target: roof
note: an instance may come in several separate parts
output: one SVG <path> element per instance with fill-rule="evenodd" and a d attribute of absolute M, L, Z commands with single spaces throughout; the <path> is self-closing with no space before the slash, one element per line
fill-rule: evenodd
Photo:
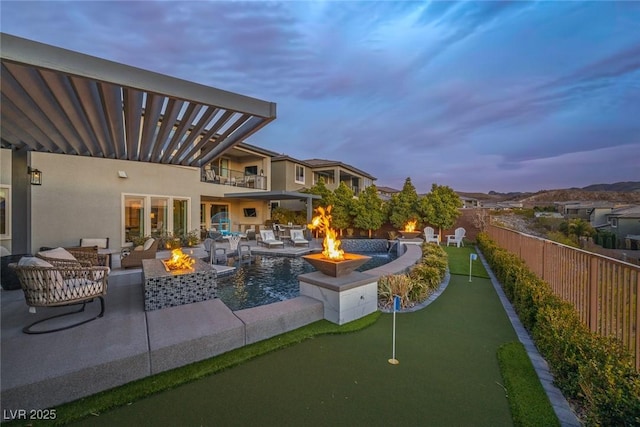
<path fill-rule="evenodd" d="M 357 174 L 373 180 L 378 179 L 368 173 L 353 166 L 340 161 L 320 159 L 310 159 L 302 160 L 294 158 L 285 154 L 280 154 L 272 158 L 272 162 L 283 161 L 290 161 L 296 163 L 315 169 L 338 166 L 350 171 L 355 174 Z"/>
<path fill-rule="evenodd" d="M 274 157 L 279 155 L 279 154 L 273 151 L 244 142 L 237 144 L 237 148 L 241 148 L 253 151 L 264 155 L 270 157 Z"/>
<path fill-rule="evenodd" d="M 584 201 L 582 202 L 575 202 L 564 206 L 568 209 L 604 209 L 613 208 L 616 204 L 608 201 Z"/>
<path fill-rule="evenodd" d="M 399 190 L 394 188 L 383 186 L 377 186 L 376 189 L 377 187 L 378 192 L 385 193 L 398 193 L 402 190 Z"/>
<path fill-rule="evenodd" d="M 130 66 L 1 33 L 0 57 L 2 62 L 1 107 L 1 147 L 45 152 L 194 166 L 202 166 L 257 131 L 276 118 L 276 104 Z"/>
<path fill-rule="evenodd" d="M 612 210 L 608 216 L 612 217 L 623 218 L 640 218 L 640 206 L 629 206 Z"/>
<path fill-rule="evenodd" d="M 306 159 L 305 162 L 315 168 L 339 166 L 344 168 L 350 170 L 355 173 L 371 179 L 375 181 L 376 178 L 368 173 L 351 165 L 339 161 L 320 159 Z"/>

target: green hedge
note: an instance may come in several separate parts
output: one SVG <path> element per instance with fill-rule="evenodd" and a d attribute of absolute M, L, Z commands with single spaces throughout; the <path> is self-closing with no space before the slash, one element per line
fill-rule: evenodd
<path fill-rule="evenodd" d="M 513 305 L 522 323 L 532 335 L 540 352 L 550 365 L 556 384 L 567 398 L 577 403 L 583 411 L 584 421 L 587 425 L 610 425 L 623 426 L 640 425 L 640 374 L 635 370 L 633 357 L 625 350 L 619 341 L 592 333 L 581 321 L 574 307 L 553 294 L 549 285 L 530 271 L 521 259 L 499 247 L 484 233 L 479 233 L 477 243 Z"/>

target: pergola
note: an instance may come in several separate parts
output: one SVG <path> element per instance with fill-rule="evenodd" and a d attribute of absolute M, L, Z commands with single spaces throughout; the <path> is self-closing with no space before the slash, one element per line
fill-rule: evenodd
<path fill-rule="evenodd" d="M 0 114 L 1 147 L 33 151 L 200 167 L 214 159 L 276 118 L 276 104 L 91 56 L 1 33 L 0 55 L 2 70 Z"/>

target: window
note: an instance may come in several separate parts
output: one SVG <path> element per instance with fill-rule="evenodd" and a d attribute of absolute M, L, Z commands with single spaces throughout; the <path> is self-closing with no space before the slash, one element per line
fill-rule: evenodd
<path fill-rule="evenodd" d="M 229 173 L 229 159 L 221 159 L 220 162 L 220 175 L 223 177 L 227 178 L 230 176 Z"/>
<path fill-rule="evenodd" d="M 125 241 L 130 242 L 135 238 L 145 236 L 145 232 L 144 227 L 145 223 L 144 208 L 144 198 L 138 197 L 126 196 L 124 204 L 124 217 L 125 237 Z"/>
<path fill-rule="evenodd" d="M 305 170 L 304 166 L 299 165 L 295 165 L 295 182 L 298 183 L 304 184 L 305 182 Z"/>
<path fill-rule="evenodd" d="M 186 198 L 167 196 L 133 195 L 124 194 L 123 199 L 123 242 L 130 242 L 137 238 L 149 236 L 158 237 L 170 234 L 181 236 L 189 231 L 190 223 L 189 213 L 190 199 Z"/>
<path fill-rule="evenodd" d="M 257 175 L 258 173 L 258 167 L 256 166 L 248 166 L 244 168 L 244 172 L 245 176 L 252 175 Z"/>
<path fill-rule="evenodd" d="M 188 226 L 189 222 L 188 213 L 188 199 L 173 199 L 173 232 L 174 236 L 179 235 L 187 234 L 189 231 Z"/>
<path fill-rule="evenodd" d="M 245 218 L 246 217 L 257 217 L 257 213 L 256 208 L 244 208 L 243 210 Z"/>
<path fill-rule="evenodd" d="M 0 238 L 7 239 L 11 237 L 11 223 L 10 219 L 11 213 L 11 207 L 10 205 L 11 201 L 10 186 L 6 185 L 1 185 L 0 188 Z"/>
<path fill-rule="evenodd" d="M 270 201 L 270 210 L 273 210 L 279 207 L 280 207 L 280 201 Z"/>
<path fill-rule="evenodd" d="M 613 217 L 612 219 L 611 217 L 611 227 L 613 228 L 617 228 L 618 226 L 618 219 L 617 217 Z"/>
<path fill-rule="evenodd" d="M 326 172 L 320 172 L 318 173 L 314 173 L 313 176 L 314 180 L 313 184 L 316 185 L 319 181 L 321 177 L 324 180 L 325 184 L 331 184 L 329 185 L 335 184 L 335 180 L 333 172 L 330 173 Z"/>
<path fill-rule="evenodd" d="M 166 235 L 167 231 L 168 221 L 167 223 L 168 215 L 168 198 L 151 197 L 151 204 L 150 217 L 151 223 L 150 227 L 152 236 L 159 236 Z"/>

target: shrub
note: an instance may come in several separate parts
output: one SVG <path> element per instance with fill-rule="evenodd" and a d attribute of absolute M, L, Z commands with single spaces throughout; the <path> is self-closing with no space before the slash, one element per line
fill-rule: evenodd
<path fill-rule="evenodd" d="M 390 275 L 380 277 L 378 281 L 378 297 L 382 305 L 387 307 L 393 305 L 393 296 L 397 295 L 401 297 L 401 304 L 402 308 L 407 308 L 413 303 L 418 303 L 424 301 L 432 292 L 438 288 L 445 275 L 447 267 L 447 254 L 440 246 L 426 243 L 422 247 L 422 257 L 419 263 L 412 268 L 409 274 Z"/>
<path fill-rule="evenodd" d="M 635 370 L 633 358 L 617 340 L 600 336 L 590 331 L 580 320 L 574 307 L 553 294 L 548 284 L 531 273 L 520 258 L 513 256 L 490 240 L 485 233 L 479 233 L 477 240 L 479 246 L 498 279 L 502 282 L 506 294 L 513 304 L 524 326 L 530 331 L 540 352 L 550 365 L 557 385 L 568 398 L 576 402 L 584 409 L 587 425 L 640 425 L 640 374 Z"/>
<path fill-rule="evenodd" d="M 418 283 L 427 290 L 433 290 L 437 289 L 443 278 L 440 270 L 436 267 L 422 263 L 415 266 L 410 272 L 409 276 L 413 281 Z"/>
<path fill-rule="evenodd" d="M 401 297 L 401 308 L 407 308 L 410 302 L 409 295 L 413 285 L 409 277 L 404 274 L 393 275 L 381 276 L 378 280 L 378 297 L 384 306 L 392 306 L 394 296 L 396 295 Z"/>

